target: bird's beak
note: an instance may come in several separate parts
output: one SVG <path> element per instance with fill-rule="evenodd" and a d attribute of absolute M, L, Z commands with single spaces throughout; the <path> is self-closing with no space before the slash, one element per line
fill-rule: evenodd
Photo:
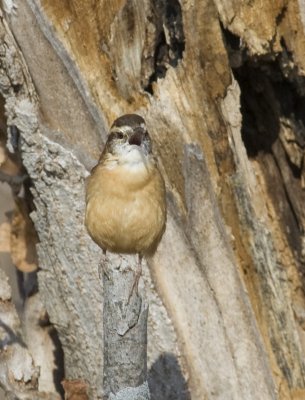
<path fill-rule="evenodd" d="M 143 135 L 142 131 L 137 131 L 131 135 L 129 139 L 129 143 L 130 145 L 134 145 L 141 146 L 143 137 Z"/>

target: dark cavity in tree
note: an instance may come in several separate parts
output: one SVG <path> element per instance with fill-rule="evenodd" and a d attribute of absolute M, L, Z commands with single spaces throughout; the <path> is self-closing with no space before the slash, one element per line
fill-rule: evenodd
<path fill-rule="evenodd" d="M 152 0 L 152 6 L 155 20 L 157 26 L 159 23 L 159 31 L 156 43 L 154 55 L 154 69 L 148 80 L 148 84 L 143 89 L 153 95 L 152 83 L 157 81 L 158 78 L 164 78 L 169 67 L 169 66 L 176 67 L 182 58 L 185 47 L 185 38 L 183 28 L 181 5 L 178 0 Z"/>
<path fill-rule="evenodd" d="M 249 157 L 256 157 L 260 152 L 271 153 L 273 144 L 279 137 L 281 118 L 285 118 L 290 121 L 296 134 L 296 139 L 298 146 L 305 148 L 305 78 L 299 75 L 297 69 L 294 65 L 291 53 L 287 49 L 284 41 L 281 42 L 283 51 L 279 53 L 272 53 L 266 56 L 252 57 L 247 53 L 247 49 L 242 46 L 240 38 L 228 30 L 222 27 L 225 42 L 230 62 L 234 76 L 239 84 L 241 91 L 242 137 Z M 302 171 L 287 158 L 294 176 L 298 177 Z"/>

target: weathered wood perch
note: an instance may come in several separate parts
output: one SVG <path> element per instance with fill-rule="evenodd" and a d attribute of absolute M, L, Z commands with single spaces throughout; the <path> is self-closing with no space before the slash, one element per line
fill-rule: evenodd
<path fill-rule="evenodd" d="M 103 271 L 104 305 L 103 317 L 104 321 L 104 375 L 103 384 L 104 394 L 111 399 L 115 400 L 124 399 L 150 399 L 147 378 L 147 327 L 148 305 L 144 295 L 144 287 L 140 285 L 138 292 L 133 287 L 137 265 L 137 256 L 119 256 L 108 252 L 103 258 L 101 264 Z"/>

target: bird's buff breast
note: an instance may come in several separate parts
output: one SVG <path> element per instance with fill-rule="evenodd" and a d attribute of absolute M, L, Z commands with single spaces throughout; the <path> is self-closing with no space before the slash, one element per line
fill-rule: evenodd
<path fill-rule="evenodd" d="M 89 234 L 101 247 L 110 251 L 121 253 L 151 253 L 161 237 L 164 231 L 166 215 L 165 193 L 163 180 L 157 167 L 134 170 L 127 169 L 123 166 L 118 166 L 110 169 L 100 166 L 89 179 L 87 190 L 86 224 Z"/>

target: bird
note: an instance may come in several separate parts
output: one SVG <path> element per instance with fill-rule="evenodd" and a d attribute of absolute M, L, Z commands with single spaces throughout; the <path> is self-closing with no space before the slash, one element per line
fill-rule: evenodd
<path fill-rule="evenodd" d="M 129 254 L 138 254 L 138 264 L 134 286 L 138 289 L 139 278 L 142 272 L 142 257 L 149 257 L 153 255 L 164 233 L 166 224 L 166 200 L 165 183 L 152 150 L 152 142 L 147 129 L 145 121 L 142 117 L 136 114 L 126 114 L 116 119 L 111 126 L 105 146 L 97 164 L 92 170 L 87 182 L 86 197 L 85 225 L 90 236 L 104 252 L 109 251 L 114 253 Z"/>

